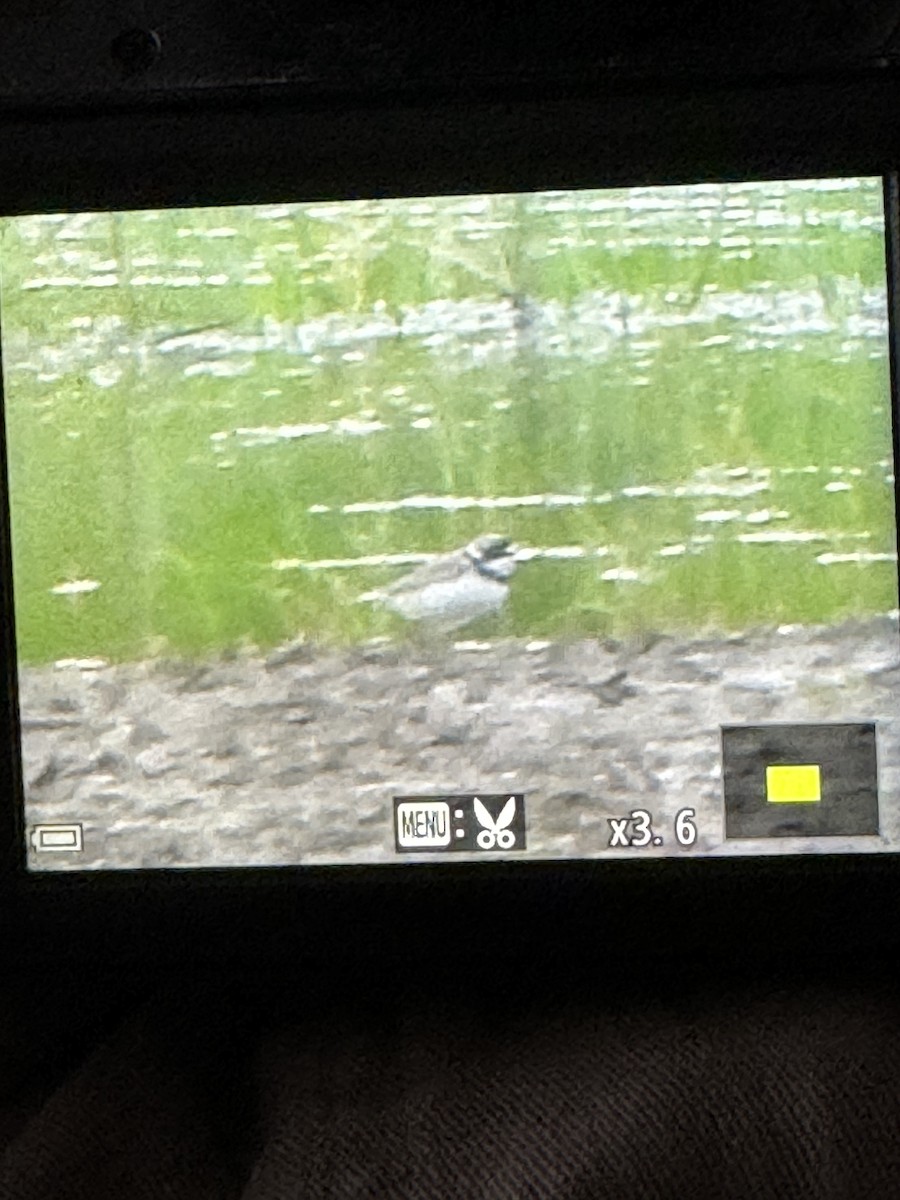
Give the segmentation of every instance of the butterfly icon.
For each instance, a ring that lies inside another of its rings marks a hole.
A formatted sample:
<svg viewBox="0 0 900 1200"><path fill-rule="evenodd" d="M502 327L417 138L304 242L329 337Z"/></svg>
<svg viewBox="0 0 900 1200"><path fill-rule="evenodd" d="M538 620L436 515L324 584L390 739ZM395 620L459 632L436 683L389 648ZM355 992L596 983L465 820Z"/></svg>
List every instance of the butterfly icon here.
<svg viewBox="0 0 900 1200"><path fill-rule="evenodd" d="M500 849L509 849L514 846L516 839L514 832L507 828L516 816L516 797L510 796L495 822L483 803L476 797L473 804L474 813L482 827L476 838L478 847L485 850L492 849L495 845Z"/></svg>

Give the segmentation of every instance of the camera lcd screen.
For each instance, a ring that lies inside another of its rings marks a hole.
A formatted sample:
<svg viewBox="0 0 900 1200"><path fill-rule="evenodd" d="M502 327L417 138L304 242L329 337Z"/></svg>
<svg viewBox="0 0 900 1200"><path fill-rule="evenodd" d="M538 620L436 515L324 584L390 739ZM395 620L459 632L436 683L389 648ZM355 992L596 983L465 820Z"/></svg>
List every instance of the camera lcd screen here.
<svg viewBox="0 0 900 1200"><path fill-rule="evenodd" d="M893 422L883 179L843 178L6 217L0 227L0 326L11 545L26 859L30 871L877 852L900 851L900 672Z"/></svg>

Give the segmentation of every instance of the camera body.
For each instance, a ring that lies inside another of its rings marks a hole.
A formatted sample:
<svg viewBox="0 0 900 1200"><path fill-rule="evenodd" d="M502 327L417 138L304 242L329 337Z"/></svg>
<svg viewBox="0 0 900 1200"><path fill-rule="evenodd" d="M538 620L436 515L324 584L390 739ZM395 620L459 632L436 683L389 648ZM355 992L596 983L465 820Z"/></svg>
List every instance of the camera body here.
<svg viewBox="0 0 900 1200"><path fill-rule="evenodd" d="M65 25L32 61L64 63L49 89L45 71L6 99L0 142L0 214L104 213L517 194L784 180L884 177L891 380L896 347L898 78L888 37L854 45L827 29L791 57L776 5L738 52L722 57L734 31L716 30L701 13L681 41L662 23L649 41L638 36L639 21L607 31L608 55L579 58L576 16L540 44L519 34L517 60L508 41L463 38L458 28L354 14L283 37L256 16L248 29L225 9L196 5L180 28L81 28L76 36L91 52L64 59ZM4 485L0 539L3 699L0 721L5 954L16 959L203 957L212 962L289 954L442 958L461 953L488 957L542 952L627 959L646 954L812 952L893 945L895 934L886 922L900 877L894 854L776 854L771 857L693 856L695 810L685 802L666 831L684 855L468 859L428 858L458 819L460 849L519 847L526 835L523 791L420 795L398 783L391 816L396 859L376 862L150 866L126 870L34 871L27 858L42 838L81 837L77 821L35 831L26 817L22 695L14 604L15 494ZM861 762L854 778L854 836L878 832L865 772L877 772L874 724L842 724L839 711L815 748L775 754L770 800L821 803L812 761ZM641 848L644 830L652 842L653 797L608 819L609 848ZM723 755L739 765L749 752L739 729L723 720ZM601 708L629 684L614 673L593 680ZM515 292L505 298L515 330L528 325L527 309ZM756 817L739 798L728 816L753 835ZM14 447L8 431L1 468L7 480Z"/></svg>

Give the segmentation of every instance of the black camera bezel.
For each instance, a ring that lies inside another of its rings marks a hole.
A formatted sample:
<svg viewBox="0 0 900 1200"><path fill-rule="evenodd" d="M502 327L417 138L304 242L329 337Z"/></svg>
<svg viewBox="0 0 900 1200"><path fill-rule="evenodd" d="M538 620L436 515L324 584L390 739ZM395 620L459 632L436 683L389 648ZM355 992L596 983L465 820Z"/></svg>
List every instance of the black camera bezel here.
<svg viewBox="0 0 900 1200"><path fill-rule="evenodd" d="M0 115L0 213L188 206L380 195L419 195L729 180L881 174L886 180L895 451L897 455L898 280L900 276L900 80L887 71L845 78L688 86L625 87L592 94L440 99L344 103L228 92L127 107L104 101L77 109L7 111ZM303 954L432 958L453 953L496 955L552 950L626 960L643 954L809 952L892 945L897 935L887 920L900 889L900 856L884 855L448 864L117 871L26 873L15 685L8 500L3 483L0 492L0 741L0 922L3 952L14 959L135 959L171 956L215 961ZM6 478L0 421L0 471Z"/></svg>

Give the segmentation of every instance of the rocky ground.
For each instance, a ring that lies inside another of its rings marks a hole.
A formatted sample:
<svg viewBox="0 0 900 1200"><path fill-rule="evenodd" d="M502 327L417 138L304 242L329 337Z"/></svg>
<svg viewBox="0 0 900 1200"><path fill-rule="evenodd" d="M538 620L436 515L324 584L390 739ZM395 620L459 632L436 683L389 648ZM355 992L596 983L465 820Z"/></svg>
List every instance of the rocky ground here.
<svg viewBox="0 0 900 1200"><path fill-rule="evenodd" d="M825 628L789 627L721 639L662 638L649 645L611 646L590 639L566 644L513 641L424 649L380 643L341 652L296 644L265 657L248 651L201 667L161 661L114 666L92 661L25 669L20 680L27 823L82 822L84 853L30 853L31 866L52 869L395 861L391 797L400 794L487 791L527 793L529 856L610 855L608 818L641 807L653 813L655 827L669 830L679 809L695 808L699 837L691 850L677 850L670 836L664 848L641 853L747 853L748 844L722 843L721 724L877 720L883 839L858 839L858 849L900 848L900 643L896 618L886 617ZM777 839L759 846L770 853L850 849L854 841Z"/></svg>

